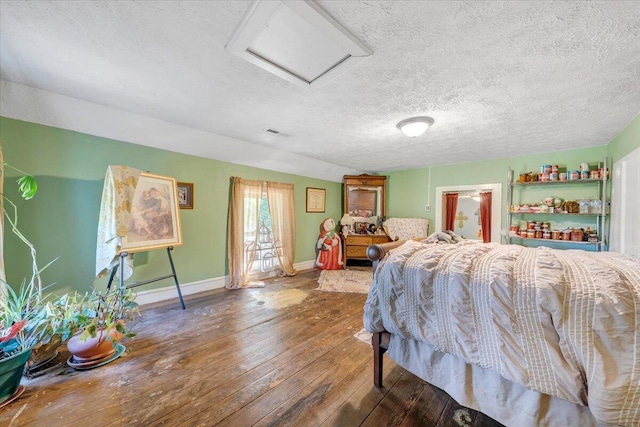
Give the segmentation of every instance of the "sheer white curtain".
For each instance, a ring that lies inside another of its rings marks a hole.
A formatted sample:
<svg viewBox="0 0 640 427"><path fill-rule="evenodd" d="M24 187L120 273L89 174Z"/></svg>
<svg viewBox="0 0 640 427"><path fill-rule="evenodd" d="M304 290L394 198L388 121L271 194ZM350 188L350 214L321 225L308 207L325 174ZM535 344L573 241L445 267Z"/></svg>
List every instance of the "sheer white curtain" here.
<svg viewBox="0 0 640 427"><path fill-rule="evenodd" d="M293 184L288 184L271 182L267 182L267 195L269 206L269 212L271 217L273 237L277 247L281 247L281 250L276 251L279 262L284 274L288 276L295 276L297 273L293 266L295 255L295 212Z"/></svg>
<svg viewBox="0 0 640 427"><path fill-rule="evenodd" d="M255 180L245 180L238 177L231 177L232 181L229 208L228 227L228 263L230 279L226 286L229 290L250 287L261 287L265 285L261 282L253 282L249 280L249 273L254 260L258 235L260 202L262 197L263 182ZM244 234L248 229L252 234Z"/></svg>

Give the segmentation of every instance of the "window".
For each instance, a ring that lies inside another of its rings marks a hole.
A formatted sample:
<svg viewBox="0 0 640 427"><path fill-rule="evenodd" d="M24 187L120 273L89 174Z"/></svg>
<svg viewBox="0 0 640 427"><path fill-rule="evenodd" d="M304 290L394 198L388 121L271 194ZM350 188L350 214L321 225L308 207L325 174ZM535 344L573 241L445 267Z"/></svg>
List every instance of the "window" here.
<svg viewBox="0 0 640 427"><path fill-rule="evenodd" d="M245 250L249 255L255 248L255 253L252 265L250 271L251 274L262 273L268 273L280 267L278 259L278 251L282 250L281 242L275 240L273 234L273 229L266 192L263 190L262 197L259 201L260 205L259 210L258 229L248 229L250 224L255 224L255 221L249 221L245 222ZM255 208L251 205L255 202L250 199L246 199L249 213L255 212ZM258 234L256 239L256 231Z"/></svg>
<svg viewBox="0 0 640 427"><path fill-rule="evenodd" d="M292 184L243 179L239 177L231 177L232 183L229 205L228 238L229 281L225 287L232 289L264 286L264 283L253 280L250 276L262 275L278 267L283 275L292 276L298 274L293 266L295 255L295 214L294 189Z"/></svg>

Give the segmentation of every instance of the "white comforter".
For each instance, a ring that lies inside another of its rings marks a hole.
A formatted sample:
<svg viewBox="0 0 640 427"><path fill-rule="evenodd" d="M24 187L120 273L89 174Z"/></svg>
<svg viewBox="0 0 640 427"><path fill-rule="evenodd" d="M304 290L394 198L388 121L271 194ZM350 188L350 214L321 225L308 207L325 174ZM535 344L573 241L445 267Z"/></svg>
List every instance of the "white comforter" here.
<svg viewBox="0 0 640 427"><path fill-rule="evenodd" d="M434 245L409 241L393 251L380 263L365 306L364 325L369 332L388 331L408 339L423 341L434 346L440 351L456 355L469 363L493 370L505 378L531 389L589 407L595 418L603 425L640 426L640 262L637 258L609 252L596 253L574 250L563 251L546 248L527 248L515 245L484 244L467 242L455 245Z"/></svg>

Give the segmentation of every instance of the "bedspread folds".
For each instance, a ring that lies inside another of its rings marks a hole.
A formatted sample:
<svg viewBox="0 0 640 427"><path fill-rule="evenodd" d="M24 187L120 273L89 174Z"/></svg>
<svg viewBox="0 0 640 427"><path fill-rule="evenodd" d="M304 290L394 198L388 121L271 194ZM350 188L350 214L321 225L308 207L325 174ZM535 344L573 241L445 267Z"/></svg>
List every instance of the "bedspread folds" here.
<svg viewBox="0 0 640 427"><path fill-rule="evenodd" d="M440 351L458 356L467 362L489 369L508 379L538 392L558 397L580 405L588 405L595 418L603 425L640 426L640 262L637 258L609 252L592 252L466 242L454 245L436 245L408 242L389 253L378 267L365 307L364 327L371 332L386 330L407 339L423 341Z"/></svg>

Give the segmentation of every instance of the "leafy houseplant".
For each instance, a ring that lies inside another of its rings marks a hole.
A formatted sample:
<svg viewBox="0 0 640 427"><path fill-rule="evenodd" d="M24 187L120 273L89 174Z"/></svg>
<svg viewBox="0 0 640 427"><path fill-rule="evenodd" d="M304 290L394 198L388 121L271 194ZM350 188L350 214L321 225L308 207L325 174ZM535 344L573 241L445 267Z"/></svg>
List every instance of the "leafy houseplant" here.
<svg viewBox="0 0 640 427"><path fill-rule="evenodd" d="M12 397L18 389L24 367L31 354L32 349L39 344L50 339L50 322L53 318L54 314L42 294L42 284L40 276L42 269L38 269L35 246L18 230L18 215L16 205L2 193L2 213L10 225L12 232L30 249L31 263L31 276L29 280L23 280L20 286L16 290L3 281L0 291L0 403ZM37 184L34 177L19 170L3 162L3 164L23 174L18 180L18 187L22 197L26 200L33 198L37 191ZM11 210L7 210L6 204L10 204Z"/></svg>
<svg viewBox="0 0 640 427"><path fill-rule="evenodd" d="M112 353L116 343L122 339L136 336L129 330L128 322L133 320L139 313L138 305L135 301L135 295L131 289L114 288L108 292L101 292L95 291L81 295L77 293L63 295L52 304L56 313L56 332L61 334L63 342L67 342L67 347L77 361Z"/></svg>

